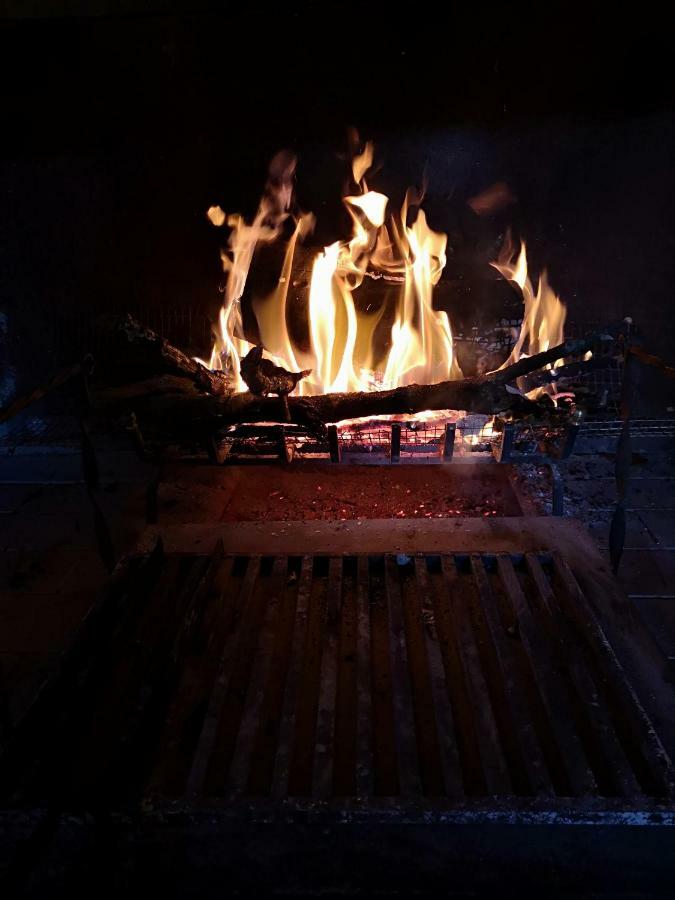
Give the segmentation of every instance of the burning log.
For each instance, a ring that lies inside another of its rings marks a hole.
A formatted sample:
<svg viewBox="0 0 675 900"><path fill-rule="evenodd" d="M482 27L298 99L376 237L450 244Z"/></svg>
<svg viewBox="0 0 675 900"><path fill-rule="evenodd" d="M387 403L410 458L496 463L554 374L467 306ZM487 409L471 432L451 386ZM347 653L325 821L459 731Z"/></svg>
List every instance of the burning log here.
<svg viewBox="0 0 675 900"><path fill-rule="evenodd" d="M123 364L135 366L146 375L169 374L187 378L199 389L217 396L227 396L233 392L232 384L225 373L212 370L186 354L150 329L144 326L129 314L123 320L115 319L112 330L121 354Z"/></svg>
<svg viewBox="0 0 675 900"><path fill-rule="evenodd" d="M282 407L284 420L289 423L291 420L287 397L295 388L300 380L311 374L311 370L302 370L298 372L292 372L274 364L271 360L263 359L263 346L256 346L250 350L241 362L241 376L249 388L256 396L265 397L271 394L276 394L280 399Z"/></svg>
<svg viewBox="0 0 675 900"><path fill-rule="evenodd" d="M505 413L521 416L544 411L543 403L529 400L510 384L517 379L563 358L580 355L593 348L604 335L593 335L577 340L570 340L548 350L486 375L425 385L414 384L381 391L324 394L306 397L288 397L288 416L277 398L257 396L251 392L235 393L224 374L210 371L131 319L127 319L122 331L130 345L143 353L145 365L157 375L179 375L193 384L192 391L158 391L156 379L146 390L141 384L98 395L98 405L131 404L138 415L185 432L204 433L221 425L248 422L278 422L286 420L323 431L327 423L378 415L413 414L425 411L451 409L490 415ZM546 402L545 409L549 413L552 407Z"/></svg>
<svg viewBox="0 0 675 900"><path fill-rule="evenodd" d="M510 391L506 385L483 377L425 385L411 385L383 391L327 394L307 397L287 397L288 413L276 397L261 398L249 392L217 396L200 393L189 386L184 379L168 379L164 377L98 392L95 396L95 410L107 416L134 412L144 430L148 428L162 434L171 433L197 438L206 437L222 426L243 423L291 423L305 426L324 438L327 424L344 420L382 415L408 415L431 410L459 409L491 415L507 412L519 416L544 412L543 404L531 401L517 392Z"/></svg>
<svg viewBox="0 0 675 900"><path fill-rule="evenodd" d="M564 357L583 354L594 344L596 337L566 342L539 354L487 375L427 385L409 385L382 391L325 394L307 397L289 397L288 402L291 421L300 424L330 423L348 419L380 415L411 414L432 410L454 409L489 415L508 412L523 415L543 409L540 404L530 400L508 385L516 379ZM200 406L206 416L218 418L224 423L267 421L278 421L279 405L276 400L257 397L249 393L239 393L226 398L204 397L195 406L195 412Z"/></svg>

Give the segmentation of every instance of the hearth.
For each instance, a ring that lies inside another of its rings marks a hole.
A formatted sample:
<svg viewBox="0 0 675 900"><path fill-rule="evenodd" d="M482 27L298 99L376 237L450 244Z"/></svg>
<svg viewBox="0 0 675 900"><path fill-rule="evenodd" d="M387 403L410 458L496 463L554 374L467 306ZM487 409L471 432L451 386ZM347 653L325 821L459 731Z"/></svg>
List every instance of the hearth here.
<svg viewBox="0 0 675 900"><path fill-rule="evenodd" d="M132 893L357 895L664 892L674 880L670 837L675 821L675 412L668 192L673 177L667 31L638 16L623 40L608 40L608 18L566 8L537 34L538 12L399 9L214 8L139 2L145 13L69 10L58 21L10 11L0 22L6 131L0 178L6 208L0 305L0 882L8 895ZM636 62L636 43L649 47L649 60Z"/></svg>

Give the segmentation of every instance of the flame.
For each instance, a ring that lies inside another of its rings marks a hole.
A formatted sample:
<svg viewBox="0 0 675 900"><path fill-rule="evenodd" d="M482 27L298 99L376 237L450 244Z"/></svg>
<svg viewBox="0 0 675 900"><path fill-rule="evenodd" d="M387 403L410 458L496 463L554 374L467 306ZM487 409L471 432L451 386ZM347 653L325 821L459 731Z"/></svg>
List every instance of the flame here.
<svg viewBox="0 0 675 900"><path fill-rule="evenodd" d="M490 442L496 433L494 427L495 421L495 417L493 416L482 426L477 434L473 433L470 438L470 442L472 446L478 446Z"/></svg>
<svg viewBox="0 0 675 900"><path fill-rule="evenodd" d="M306 339L299 343L288 330L287 303L297 245L313 228L314 216L292 211L295 158L281 153L272 162L265 191L252 223L212 205L206 215L217 228L226 224L231 228L227 248L220 254L227 279L211 359L205 365L230 372L236 390L247 390L240 374L240 360L252 347L244 335L241 302L254 253L259 245L275 241L292 231L286 245L277 287L268 297L254 298L252 303L261 342L268 357L288 370L310 369L312 373L298 383L297 393L307 395L344 391L363 391L455 379L462 375L453 351L453 338L447 313L433 308L433 293L446 263L447 237L430 229L422 205L424 197L408 192L400 210L391 212L387 196L369 188L365 179L373 164L374 150L369 142L352 160L353 185L342 199L353 224L350 238L322 248L313 259L307 304L308 322ZM517 253L509 234L493 266L523 292L524 312L520 334L504 367L525 356L541 352L562 342L566 309L542 272L535 292L528 271L526 247L523 241ZM358 292L366 277L386 278L391 287L390 296L379 309L362 311L357 305ZM555 398L554 386L528 393L531 398L545 390ZM493 430L490 422L478 438L488 438Z"/></svg>
<svg viewBox="0 0 675 900"><path fill-rule="evenodd" d="M461 377L461 372L454 357L451 331L447 313L433 309L432 300L433 288L438 282L446 262L447 235L434 232L428 227L424 212L420 209L413 225L409 227L405 224L409 200L407 196L401 214L401 230L395 239L404 258L404 278L396 321L392 328L392 343L385 368L384 383L388 388L417 382L430 383Z"/></svg>
<svg viewBox="0 0 675 900"><path fill-rule="evenodd" d="M492 265L507 279L515 283L522 293L524 305L524 314L519 336L508 358L500 368L510 365L523 357L543 352L562 343L564 339L564 325L566 317L566 307L550 286L546 270L541 273L536 292L529 277L526 246L523 240L517 255L510 235L508 232L498 258ZM533 399L544 391L554 395L555 388L549 386L527 393ZM554 369L561 364L562 360L557 360L547 368Z"/></svg>
<svg viewBox="0 0 675 900"><path fill-rule="evenodd" d="M220 228L226 221L226 215L220 206L211 206L207 211L207 216L213 225Z"/></svg>
<svg viewBox="0 0 675 900"><path fill-rule="evenodd" d="M365 177L373 162L373 146L369 142L352 160L352 175L358 189L342 198L352 222L352 237L323 248L314 258L309 288L309 350L299 348L290 335L286 319L286 307L296 245L311 228L311 216L299 215L286 249L278 286L271 296L253 301L260 339L269 357L289 370L312 369L312 374L298 384L297 393L308 394L368 390L420 382L430 383L462 376L453 354L452 336L447 313L433 309L433 291L446 263L446 236L432 231L421 208L411 225L407 225L411 203L408 196L397 216L389 213L387 195L368 189ZM240 303L256 245L278 239L282 224L291 214L292 192L289 188L295 163L286 157L273 161L267 188L253 222L248 226L240 216L226 216L219 207L211 207L206 214L216 227L226 223L232 228L227 249L221 256L227 277L224 300L209 367L230 370L236 390L247 390L240 376L240 359L252 346L244 337ZM397 293L388 343L383 340L384 319L392 316L384 307L371 313L357 311L358 289L374 267L392 276Z"/></svg>
<svg viewBox="0 0 675 900"><path fill-rule="evenodd" d="M240 360L254 346L244 338L240 301L243 294L254 251L259 243L268 243L277 239L284 221L288 218L292 197L292 180L296 163L295 158L285 153L280 153L271 161L266 189L252 223L248 226L242 216L235 214L227 216L219 206L211 206L206 213L209 219L217 228L226 223L232 230L229 237L227 249L221 252L222 269L227 275L223 303L219 315L218 327L215 331L215 339L209 362L197 360L212 369L230 371L236 389L242 391L247 390L240 374ZM296 226L296 234L301 226L300 221Z"/></svg>

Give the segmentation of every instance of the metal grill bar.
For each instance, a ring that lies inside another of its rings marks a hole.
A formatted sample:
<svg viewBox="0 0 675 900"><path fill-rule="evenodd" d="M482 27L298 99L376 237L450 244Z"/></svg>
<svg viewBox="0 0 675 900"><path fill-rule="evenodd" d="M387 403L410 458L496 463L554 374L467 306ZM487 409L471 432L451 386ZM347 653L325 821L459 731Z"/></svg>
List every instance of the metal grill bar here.
<svg viewBox="0 0 675 900"><path fill-rule="evenodd" d="M558 602L554 593L537 557L532 554L527 554L527 561L530 573L541 596L542 603L552 616L556 624L557 631L555 647L579 696L587 702L579 706L586 721L584 727L592 731L595 737L600 755L606 762L608 766L598 765L603 777L612 773L620 794L640 794L640 789L632 772L627 771L626 760L616 739L605 709L599 701L597 689L585 665L579 648L569 632L568 623L559 612Z"/></svg>
<svg viewBox="0 0 675 900"><path fill-rule="evenodd" d="M554 572L562 589L558 593L565 612L573 622L577 623L580 631L585 637L608 687L615 695L615 699L626 718L625 723L630 729L651 775L656 778L656 789L671 798L675 795L675 778L672 765L660 741L597 618L565 560L557 553L553 553Z"/></svg>
<svg viewBox="0 0 675 900"><path fill-rule="evenodd" d="M421 784L415 739L415 730L407 652L400 587L398 580L399 575L395 557L387 556L385 560L385 580L388 604L389 624L389 636L392 671L394 715L398 761L400 790L402 796L407 798L419 795L421 791Z"/></svg>
<svg viewBox="0 0 675 900"><path fill-rule="evenodd" d="M373 791L372 715L371 642L371 628L368 557L359 557L357 561L357 594L358 616L357 659L358 666L357 675L357 736L356 781L357 797L369 797Z"/></svg>
<svg viewBox="0 0 675 900"><path fill-rule="evenodd" d="M236 746L228 781L230 791L235 794L242 794L246 788L253 751L257 727L260 720L264 694L272 658L273 642L279 616L279 608L283 600L284 583L287 576L288 560L279 556L274 562L264 621L250 680L247 687L245 711L238 732Z"/></svg>
<svg viewBox="0 0 675 900"><path fill-rule="evenodd" d="M436 724L438 735L445 788L449 797L461 797L464 793L455 728L438 636L433 619L433 604L429 587L426 559L418 554L415 559L415 571L418 591L419 609L428 661Z"/></svg>
<svg viewBox="0 0 675 900"><path fill-rule="evenodd" d="M596 792L595 782L579 738L572 726L573 716L569 699L557 667L553 663L531 611L510 557L502 553L498 558L499 573L516 617L516 629L524 652L528 659L547 718L548 723L554 734L556 762L562 767L565 777L565 783L573 795L588 795Z"/></svg>
<svg viewBox="0 0 675 900"><path fill-rule="evenodd" d="M475 602L475 585L460 576L456 562L452 557L446 555L441 558L445 592L444 602L449 606L453 635L468 690L475 729L477 733L484 780L489 793L495 795L510 795L512 791L511 781L502 749L476 642L474 631L470 618L470 604Z"/></svg>
<svg viewBox="0 0 675 900"><path fill-rule="evenodd" d="M516 666L508 633L499 620L499 615L482 559L475 553L471 558L473 576L477 586L482 608L499 668L499 674L503 684L506 703L513 724L521 762L524 766L530 786L537 796L552 796L554 792L550 776L546 768L542 752L535 733L532 720L522 702L522 696L516 683L517 674L515 670Z"/></svg>
<svg viewBox="0 0 675 900"><path fill-rule="evenodd" d="M272 784L272 795L278 799L286 796L288 789L292 740L295 728L296 709L302 669L303 649L307 628L307 621L313 571L313 558L306 556L302 558L298 589L295 622L290 652L290 660L284 698L279 737Z"/></svg>
<svg viewBox="0 0 675 900"><path fill-rule="evenodd" d="M580 428L573 423L553 429L548 426L535 427L527 423L508 423L485 435L482 430L490 418L486 416L464 416L455 421L366 421L339 428L335 425L328 425L324 439L300 425L230 425L208 443L208 454L214 463L264 463L279 459L283 462L329 460L334 463L374 464L474 462L479 460L515 463L551 463L565 459L572 453Z"/></svg>
<svg viewBox="0 0 675 900"><path fill-rule="evenodd" d="M239 636L240 619L248 613L251 597L254 591L260 568L260 557L252 557L248 562L245 578L237 597L237 590L232 581L228 581L224 594L224 598L232 610L232 629L226 638L220 666L212 691L201 733L188 779L187 790L190 795L196 795L203 792L208 769L215 745L217 729L222 715L229 686L236 659L235 650ZM232 576L235 565L230 560Z"/></svg>
<svg viewBox="0 0 675 900"><path fill-rule="evenodd" d="M331 793L333 770L333 747L335 736L335 706L337 687L337 656L339 621L341 608L343 561L341 557L330 558L329 564L327 601L323 626L323 640L320 685L314 764L314 796L321 798L329 797Z"/></svg>

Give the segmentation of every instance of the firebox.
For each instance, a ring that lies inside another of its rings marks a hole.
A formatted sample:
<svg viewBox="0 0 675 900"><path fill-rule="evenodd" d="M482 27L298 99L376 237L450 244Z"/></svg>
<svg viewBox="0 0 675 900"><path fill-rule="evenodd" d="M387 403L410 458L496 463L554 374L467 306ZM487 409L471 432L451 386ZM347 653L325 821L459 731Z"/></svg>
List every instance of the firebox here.
<svg viewBox="0 0 675 900"><path fill-rule="evenodd" d="M101 4L98 10L35 3L0 17L3 107L8 123L0 170L5 216L0 314L0 876L9 896L99 892L102 874L111 889L193 894L479 894L530 890L599 896L666 894L674 876L670 839L675 821L675 404L670 291L671 228L663 200L672 184L673 129L665 30L645 14L615 41L605 15L548 5L551 25L536 11L360 10L332 4L226 9L206 3Z"/></svg>

